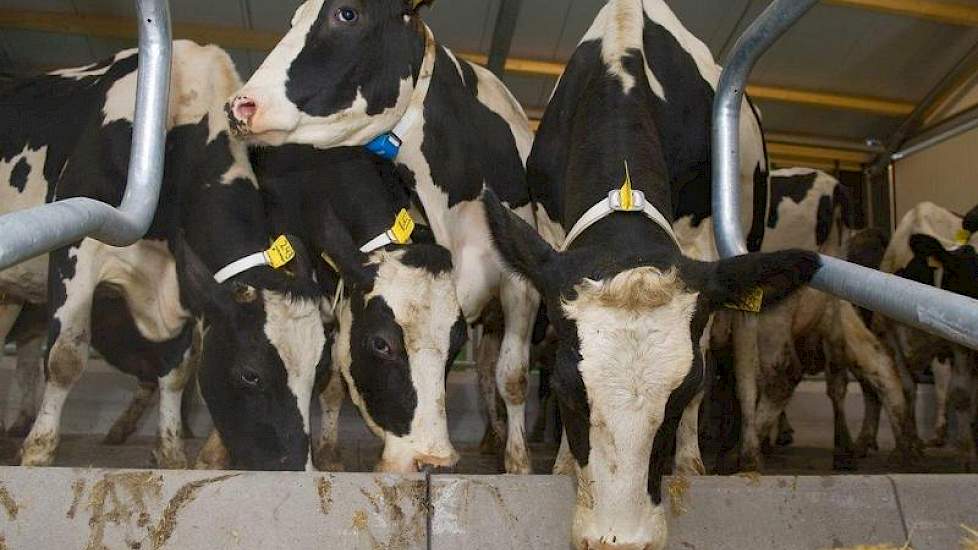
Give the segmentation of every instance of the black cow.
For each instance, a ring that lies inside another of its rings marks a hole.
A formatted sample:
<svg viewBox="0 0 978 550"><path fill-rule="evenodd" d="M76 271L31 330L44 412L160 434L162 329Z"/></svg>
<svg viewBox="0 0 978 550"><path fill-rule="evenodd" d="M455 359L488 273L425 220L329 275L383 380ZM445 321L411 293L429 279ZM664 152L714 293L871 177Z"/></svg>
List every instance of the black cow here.
<svg viewBox="0 0 978 550"><path fill-rule="evenodd" d="M261 150L255 164L273 223L278 231L302 235L317 253L326 254L339 273L324 261L316 272L327 296L335 296L341 274L345 296L335 298L337 333L333 351L333 368L342 373L353 399L371 430L385 442L379 471L411 472L422 466L449 467L459 459L449 439L445 404L447 371L467 337L467 327L456 298L451 255L446 248L417 239L420 229L412 234L413 242L401 243L385 238L410 206L410 195L398 182L391 164L358 147L321 150L299 144ZM319 469L335 468L337 419L343 395L340 377L333 377L320 395L323 413L323 428L316 456Z"/></svg>
<svg viewBox="0 0 978 550"><path fill-rule="evenodd" d="M395 160L398 173L416 195L438 243L452 251L457 298L468 323L476 322L490 299L499 297L506 320L496 366L496 384L506 404L508 422L505 467L509 473L529 473L531 464L526 443L524 414L530 341L539 297L529 284L507 274L491 244L479 195L487 186L526 221L533 222L534 214L525 181L524 162L533 139L525 114L508 90L488 70L456 58L448 49L437 44L417 12L428 0L309 0L296 10L292 28L242 89L232 96L226 108L233 128L253 142L266 144L303 143L323 148L366 145L377 154Z"/></svg>
<svg viewBox="0 0 978 550"><path fill-rule="evenodd" d="M691 38L662 3L612 0L604 8L572 58L545 113L529 164L531 191L561 223L568 236L558 251L503 207L494 193L486 191L485 202L494 240L509 267L532 282L542 295L559 340L553 381L578 482L572 541L577 548L662 549L666 541L666 518L661 502L661 479L674 448L677 474L701 473L696 420L705 372L703 356L712 313L730 303L750 308L753 302L775 303L809 279L819 265L816 254L796 250L739 257L718 262L698 261L685 255L672 225L691 227L690 214L682 212L698 197L708 203L710 180L692 167L680 176L676 154L685 148L666 140L674 137L708 152L709 81L701 75L696 62L674 37Z"/></svg>
<svg viewBox="0 0 978 550"><path fill-rule="evenodd" d="M22 462L27 465L50 464L58 442L61 411L67 395L88 361L92 302L96 287L105 282L124 296L140 333L149 341L160 342L177 337L189 323L202 319L203 345L199 381L214 420L230 448L234 468L301 469L308 464L308 406L315 369L323 355L324 337L319 312L319 295L298 241L293 277L269 267L261 253L270 246L264 208L244 145L231 139L221 97L241 84L226 52L180 40L174 46L164 177L159 206L146 238L121 249L86 239L0 273L0 289L23 301L47 302L50 313L46 385L38 417L24 444ZM80 195L118 205L123 195L130 146L138 52L129 49L96 64L18 81L4 88L0 100L0 165L9 178L0 188L0 203L4 212ZM193 364L188 358L161 378L159 464L168 468L187 465L180 436L180 401ZM262 260L244 271L236 261L243 258ZM215 280L215 273L223 273L221 284Z"/></svg>

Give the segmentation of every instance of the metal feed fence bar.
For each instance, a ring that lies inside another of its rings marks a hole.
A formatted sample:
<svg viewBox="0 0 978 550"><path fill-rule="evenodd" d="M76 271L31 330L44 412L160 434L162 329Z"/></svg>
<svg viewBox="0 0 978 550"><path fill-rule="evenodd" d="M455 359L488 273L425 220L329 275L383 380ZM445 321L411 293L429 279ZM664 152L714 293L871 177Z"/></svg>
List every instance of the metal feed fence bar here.
<svg viewBox="0 0 978 550"><path fill-rule="evenodd" d="M172 49L170 17L168 0L136 0L139 32L139 63L133 135L126 190L119 209L99 201L87 198L73 198L5 215L0 218L0 270L20 262L88 237L116 246L127 246L146 234L157 205L162 177Z"/></svg>
<svg viewBox="0 0 978 550"><path fill-rule="evenodd" d="M819 0L774 0L739 39L720 79L713 110L713 203L716 244L721 257L730 257L747 253L740 221L739 175L740 171L739 142L740 111L747 79L758 58ZM811 282L811 286L910 325L978 350L978 301L830 257L820 256L823 264Z"/></svg>

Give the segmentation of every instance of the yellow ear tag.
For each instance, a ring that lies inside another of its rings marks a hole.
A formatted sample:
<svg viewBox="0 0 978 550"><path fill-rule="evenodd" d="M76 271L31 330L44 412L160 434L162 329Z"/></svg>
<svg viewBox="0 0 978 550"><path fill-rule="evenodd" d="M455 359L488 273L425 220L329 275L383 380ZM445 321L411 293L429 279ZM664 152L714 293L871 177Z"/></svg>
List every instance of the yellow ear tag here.
<svg viewBox="0 0 978 550"><path fill-rule="evenodd" d="M269 249L264 252L270 266L277 269L285 265L295 257L295 251L285 235L281 235L274 241Z"/></svg>
<svg viewBox="0 0 978 550"><path fill-rule="evenodd" d="M964 245L968 243L971 237L972 233L965 229L959 229L955 236L955 242L960 245Z"/></svg>
<svg viewBox="0 0 978 550"><path fill-rule="evenodd" d="M394 224L390 230L391 237L395 244L406 244L410 238L415 227L415 222L406 209L401 209L396 218Z"/></svg>
<svg viewBox="0 0 978 550"><path fill-rule="evenodd" d="M619 201L621 209L627 211L632 210L634 205L633 201L632 184L628 167L627 160L625 162L625 179L623 184L619 191Z"/></svg>
<svg viewBox="0 0 978 550"><path fill-rule="evenodd" d="M935 258L933 257L928 257L927 262L928 266L935 269L939 269L943 268L943 267L942 263Z"/></svg>
<svg viewBox="0 0 978 550"><path fill-rule="evenodd" d="M755 313L760 313L763 300L763 290L759 287L754 289L742 297L739 302L725 304L726 308L731 309Z"/></svg>

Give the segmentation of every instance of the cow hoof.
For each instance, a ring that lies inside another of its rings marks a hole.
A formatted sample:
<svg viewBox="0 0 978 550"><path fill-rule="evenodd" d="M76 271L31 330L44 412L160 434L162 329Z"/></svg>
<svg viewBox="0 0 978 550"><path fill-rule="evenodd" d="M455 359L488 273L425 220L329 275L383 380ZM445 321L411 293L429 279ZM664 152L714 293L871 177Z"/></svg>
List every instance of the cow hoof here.
<svg viewBox="0 0 978 550"><path fill-rule="evenodd" d="M857 469L857 463L854 457L851 453L846 454L835 454L833 457L833 470L840 471L852 471Z"/></svg>
<svg viewBox="0 0 978 550"><path fill-rule="evenodd" d="M190 463L182 450L160 448L153 451L152 456L153 461L156 466L161 469L188 469Z"/></svg>
<svg viewBox="0 0 978 550"><path fill-rule="evenodd" d="M944 447L947 442L947 429L946 425L938 427L935 431L935 437L926 443L931 447Z"/></svg>
<svg viewBox="0 0 978 550"><path fill-rule="evenodd" d="M496 434L495 430L491 426L485 429L484 435L479 445L479 450L480 454L490 456L500 454L502 447L502 442Z"/></svg>
<svg viewBox="0 0 978 550"><path fill-rule="evenodd" d="M314 458L313 463L314 467L319 471L326 472L341 472L345 471L345 467L339 457L337 451L324 451L316 450L313 455Z"/></svg>
<svg viewBox="0 0 978 550"><path fill-rule="evenodd" d="M785 431L779 433L776 439L776 445L780 447L787 447L793 445L794 442L793 431Z"/></svg>
<svg viewBox="0 0 978 550"><path fill-rule="evenodd" d="M865 458L869 455L870 451L878 451L878 445L875 440L868 437L860 436L854 444L853 446L852 455L856 458Z"/></svg>
<svg viewBox="0 0 978 550"><path fill-rule="evenodd" d="M762 467L762 462L759 456L749 455L741 455L739 459L738 470L741 472L760 472Z"/></svg>
<svg viewBox="0 0 978 550"><path fill-rule="evenodd" d="M20 415L6 432L8 437L17 438L24 438L29 434L34 422L34 417L30 417L25 415Z"/></svg>
<svg viewBox="0 0 978 550"><path fill-rule="evenodd" d="M113 426L105 436L102 443L105 445L115 446L124 444L127 440L131 432L126 429Z"/></svg>
<svg viewBox="0 0 978 550"><path fill-rule="evenodd" d="M765 438L765 439L761 441L761 453L766 456L774 453L775 447L771 443L769 439Z"/></svg>
<svg viewBox="0 0 978 550"><path fill-rule="evenodd" d="M18 453L19 463L21 466L40 467L50 466L54 460L54 454L53 449L49 452L39 450L23 449Z"/></svg>
<svg viewBox="0 0 978 550"><path fill-rule="evenodd" d="M504 462L504 469L507 474L524 475L532 474L532 469L528 453L523 453L523 455L518 458L507 452Z"/></svg>

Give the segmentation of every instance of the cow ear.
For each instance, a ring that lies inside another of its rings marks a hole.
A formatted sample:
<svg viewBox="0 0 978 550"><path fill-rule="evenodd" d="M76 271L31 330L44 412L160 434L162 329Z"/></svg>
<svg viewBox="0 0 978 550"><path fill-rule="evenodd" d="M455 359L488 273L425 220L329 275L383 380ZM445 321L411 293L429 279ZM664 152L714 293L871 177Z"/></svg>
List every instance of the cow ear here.
<svg viewBox="0 0 978 550"><path fill-rule="evenodd" d="M965 216L962 222L963 229L971 233L978 233L978 206L974 206Z"/></svg>
<svg viewBox="0 0 978 550"><path fill-rule="evenodd" d="M325 255L332 267L338 270L345 283L354 288L369 288L372 279L371 273L365 266L367 262L367 256L360 252L352 237L345 226L330 207L321 208L321 229L317 237L316 246L321 254Z"/></svg>
<svg viewBox="0 0 978 550"><path fill-rule="evenodd" d="M909 240L909 246L914 255L922 258L933 259L943 264L948 257L948 252L940 242L935 238L929 235L921 234L912 234Z"/></svg>
<svg viewBox="0 0 978 550"><path fill-rule="evenodd" d="M232 297L231 292L216 282L214 276L186 241L181 230L173 241L175 260L182 301L192 310L210 316L227 316L231 314L231 305Z"/></svg>
<svg viewBox="0 0 978 550"><path fill-rule="evenodd" d="M494 244L507 266L516 273L526 278L543 294L548 285L547 274L560 255L539 235L536 230L505 207L493 191L485 188L482 198L488 223Z"/></svg>
<svg viewBox="0 0 978 550"><path fill-rule="evenodd" d="M307 248L302 240L296 236L288 233L286 236L295 252L295 258L286 266L295 278L301 280L311 280L313 277L313 264Z"/></svg>
<svg viewBox="0 0 978 550"><path fill-rule="evenodd" d="M698 268L691 269L688 278L689 285L705 294L713 307L717 308L735 304L743 304L752 301L752 297L763 297L762 305L767 306L777 303L808 282L821 265L817 253L801 250L787 250L769 253L754 253L727 259L711 264L699 264ZM697 274L698 269L705 269ZM761 306L760 302L752 305Z"/></svg>

